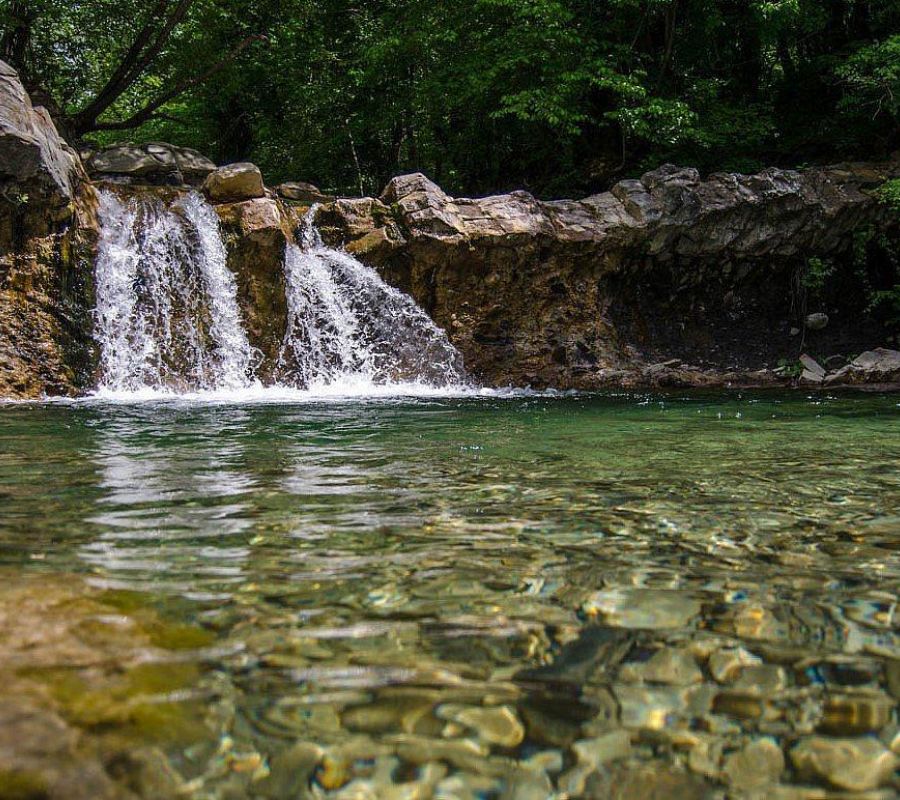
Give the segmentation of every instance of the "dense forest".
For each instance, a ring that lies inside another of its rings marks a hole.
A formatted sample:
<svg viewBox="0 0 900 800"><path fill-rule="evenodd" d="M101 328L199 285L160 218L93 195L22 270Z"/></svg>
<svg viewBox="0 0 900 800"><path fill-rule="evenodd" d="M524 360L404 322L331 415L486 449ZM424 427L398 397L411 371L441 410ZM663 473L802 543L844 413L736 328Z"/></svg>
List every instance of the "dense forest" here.
<svg viewBox="0 0 900 800"><path fill-rule="evenodd" d="M793 166L852 158L879 158L900 146L900 0L251 0L1 0L0 57L16 67L32 93L49 108L72 142L87 146L121 140L164 140L195 147L219 161L253 160L271 181L302 178L340 192L376 192L391 175L421 169L452 192L472 194L523 187L545 196L581 194L669 160L710 170L752 171L767 165Z"/></svg>

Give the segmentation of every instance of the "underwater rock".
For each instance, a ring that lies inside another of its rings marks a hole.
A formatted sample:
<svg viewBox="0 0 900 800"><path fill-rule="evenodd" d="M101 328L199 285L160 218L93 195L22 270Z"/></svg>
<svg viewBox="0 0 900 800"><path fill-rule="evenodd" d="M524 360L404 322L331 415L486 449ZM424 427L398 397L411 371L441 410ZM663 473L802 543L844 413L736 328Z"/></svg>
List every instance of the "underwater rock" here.
<svg viewBox="0 0 900 800"><path fill-rule="evenodd" d="M875 738L847 738L843 739L815 736L801 740L790 752L791 760L801 779L823 779L837 788L859 792L875 789L887 783L897 766L898 758Z"/></svg>
<svg viewBox="0 0 900 800"><path fill-rule="evenodd" d="M605 623L610 626L633 629L657 629L680 628L687 626L700 612L701 606L700 602L684 592L656 589L612 589L594 593L583 605L581 610L589 617L601 616Z"/></svg>
<svg viewBox="0 0 900 800"><path fill-rule="evenodd" d="M726 758L723 772L731 789L743 792L762 789L777 782L785 766L785 760L781 749L772 738L763 738L752 741Z"/></svg>

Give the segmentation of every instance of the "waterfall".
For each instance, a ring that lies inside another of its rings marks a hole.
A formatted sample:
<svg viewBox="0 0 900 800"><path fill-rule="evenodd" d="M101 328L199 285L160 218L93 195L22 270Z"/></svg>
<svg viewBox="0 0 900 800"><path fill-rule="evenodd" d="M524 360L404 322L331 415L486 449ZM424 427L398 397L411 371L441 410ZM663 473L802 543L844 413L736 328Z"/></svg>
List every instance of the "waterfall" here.
<svg viewBox="0 0 900 800"><path fill-rule="evenodd" d="M168 207L157 199L123 201L106 189L100 195L101 234L95 272L97 304L95 315L95 336L100 346L100 388L118 393L146 390L186 391L241 388L251 385L254 354L242 325L234 277L226 265L226 253L215 212L197 193L190 193Z"/></svg>
<svg viewBox="0 0 900 800"><path fill-rule="evenodd" d="M313 222L315 206L301 224L300 245L289 245L284 256L288 313L287 328L279 360L279 368L286 381L304 388L379 385L410 383L434 387L463 386L466 380L461 356L449 341L446 335L410 297L385 283L374 270L347 253L325 246Z"/></svg>
<svg viewBox="0 0 900 800"><path fill-rule="evenodd" d="M225 392L230 396L248 396L246 389L263 389L254 376L259 352L251 347L241 316L234 276L227 265L227 255L215 210L197 193L189 193L168 204L149 196L125 200L108 189L100 193L101 232L95 271L96 298L95 337L100 347L100 391L108 394ZM410 297L386 284L375 271L346 253L325 246L313 224L313 208L300 227L300 245L288 244L284 257L287 309L286 328L275 368L278 389L335 394L387 393L462 387L467 383L461 357L444 333Z"/></svg>

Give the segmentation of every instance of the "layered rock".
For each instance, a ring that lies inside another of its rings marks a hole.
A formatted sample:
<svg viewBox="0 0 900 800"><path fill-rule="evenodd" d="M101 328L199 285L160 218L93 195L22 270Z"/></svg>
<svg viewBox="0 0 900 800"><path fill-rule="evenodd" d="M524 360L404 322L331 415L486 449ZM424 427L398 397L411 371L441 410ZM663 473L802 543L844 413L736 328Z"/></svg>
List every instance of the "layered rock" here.
<svg viewBox="0 0 900 800"><path fill-rule="evenodd" d="M70 394L82 387L90 354L88 289L90 278L90 245L95 224L92 208L93 194L77 155L60 137L45 108L33 106L14 70L0 61L0 397L34 397L45 393Z"/></svg>
<svg viewBox="0 0 900 800"><path fill-rule="evenodd" d="M696 170L666 166L584 200L543 202L524 192L478 199L454 199L420 173L393 179L379 199L340 200L320 210L318 221L332 239L378 267L386 279L408 292L447 330L475 374L489 383L584 388L612 385L709 385L776 382L778 377L758 369L797 348L789 336L791 271L810 255L845 253L852 245L854 232L868 225L883 230L897 225L896 215L867 191L900 172L900 163L877 166L852 165L797 171L769 169L757 175L715 174L703 180ZM859 319L846 321L858 333ZM879 334L862 330L862 338Z"/></svg>

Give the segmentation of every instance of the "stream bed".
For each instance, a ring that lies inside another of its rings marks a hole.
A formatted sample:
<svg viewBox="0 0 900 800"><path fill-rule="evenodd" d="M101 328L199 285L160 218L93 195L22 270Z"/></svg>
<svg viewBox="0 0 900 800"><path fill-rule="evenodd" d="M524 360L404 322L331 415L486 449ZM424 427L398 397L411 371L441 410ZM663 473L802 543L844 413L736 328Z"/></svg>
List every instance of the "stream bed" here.
<svg viewBox="0 0 900 800"><path fill-rule="evenodd" d="M33 798L534 798L895 797L898 783L900 668L900 404L896 395L487 395L233 403L179 399L137 403L95 401L0 404L0 797Z"/></svg>

